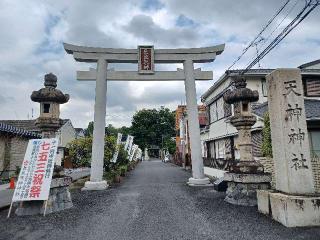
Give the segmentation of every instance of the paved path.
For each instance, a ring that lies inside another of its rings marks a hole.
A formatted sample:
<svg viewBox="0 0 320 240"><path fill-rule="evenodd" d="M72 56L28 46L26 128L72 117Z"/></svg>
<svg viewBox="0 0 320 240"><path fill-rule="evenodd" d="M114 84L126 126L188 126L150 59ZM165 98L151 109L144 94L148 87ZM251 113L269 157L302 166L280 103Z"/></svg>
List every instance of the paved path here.
<svg viewBox="0 0 320 240"><path fill-rule="evenodd" d="M141 162L137 168L126 177L124 182L117 186L104 191L92 192L73 192L72 195L75 207L70 210L46 216L18 217L14 216L8 220L5 219L6 210L0 213L0 239L28 239L32 240L43 239L66 239L70 240L91 239L103 240L112 239L122 240L131 239L143 240L168 239L200 239L247 240L293 239L320 240L320 228L301 228L289 229L256 212L256 208L233 206L223 201L224 194L215 192L212 188L189 188L185 183L190 174L175 166L157 161Z"/></svg>

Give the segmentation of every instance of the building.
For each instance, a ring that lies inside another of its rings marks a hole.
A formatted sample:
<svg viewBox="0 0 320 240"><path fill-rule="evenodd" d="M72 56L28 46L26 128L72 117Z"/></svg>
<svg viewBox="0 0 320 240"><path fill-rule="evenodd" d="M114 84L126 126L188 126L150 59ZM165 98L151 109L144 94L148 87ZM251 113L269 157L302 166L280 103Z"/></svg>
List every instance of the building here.
<svg viewBox="0 0 320 240"><path fill-rule="evenodd" d="M76 133L76 139L83 137L85 137L85 130L82 128L74 128Z"/></svg>
<svg viewBox="0 0 320 240"><path fill-rule="evenodd" d="M14 143L13 146L2 151L5 148L0 147L0 171L4 171L4 169L11 172L21 165L26 150L27 144L29 139L36 138L41 138L41 133L40 129L36 125L36 120L0 120L0 124L5 128L12 129L16 130L12 132L18 132L10 141ZM70 119L62 119L60 122L60 128L56 131L56 136L59 140L58 151L56 159L56 164L60 165L65 156L67 144L73 140L78 136L77 132L73 126ZM7 136L8 134L0 132L1 136ZM10 161L10 167L6 164ZM19 136L19 132L23 134ZM6 158L4 153L6 150ZM5 165L7 168L1 167ZM18 145L20 147L14 147Z"/></svg>
<svg viewBox="0 0 320 240"><path fill-rule="evenodd" d="M16 127L0 122L0 178L6 178L14 174L16 170L20 167L28 144L29 139L41 138L41 134L37 133L17 127Z"/></svg>
<svg viewBox="0 0 320 240"><path fill-rule="evenodd" d="M184 166L191 166L190 152L191 152L189 141L188 122L187 110L186 105L178 105L178 106L175 112L175 121L176 139L175 137L176 143L176 151L175 162L177 165ZM198 108L198 115L200 128L203 128L207 126L207 118L206 107L203 105L199 105Z"/></svg>
<svg viewBox="0 0 320 240"><path fill-rule="evenodd" d="M230 86L233 77L237 76L244 70L228 70L219 78L217 82L202 95L201 100L207 108L208 124L201 132L201 140L203 144L204 154L204 165L213 169L216 176L221 177L228 169L232 159L239 159L237 130L231 125L229 120L233 113L233 106L225 103L223 99L223 95ZM298 67L301 69L305 98L305 105L309 135L313 156L320 157L320 64L320 60L309 62ZM257 121L252 128L252 132L253 154L256 159L263 161L261 148L262 140L262 130L264 125L263 118L268 109L267 106L267 96L266 75L272 72L275 69L251 69L243 74L247 82L247 87L253 90L257 90L259 94L259 101L252 104L253 113L257 116Z"/></svg>

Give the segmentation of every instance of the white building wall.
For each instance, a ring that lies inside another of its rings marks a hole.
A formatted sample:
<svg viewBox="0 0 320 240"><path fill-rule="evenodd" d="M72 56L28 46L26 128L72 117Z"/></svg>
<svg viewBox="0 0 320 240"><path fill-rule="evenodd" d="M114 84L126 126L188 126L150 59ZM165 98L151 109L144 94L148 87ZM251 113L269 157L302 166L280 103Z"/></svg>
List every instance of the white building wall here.
<svg viewBox="0 0 320 240"><path fill-rule="evenodd" d="M67 122L67 123L62 126L59 130L59 147L66 147L67 144L73 140L74 140L76 136L76 132L70 121Z"/></svg>

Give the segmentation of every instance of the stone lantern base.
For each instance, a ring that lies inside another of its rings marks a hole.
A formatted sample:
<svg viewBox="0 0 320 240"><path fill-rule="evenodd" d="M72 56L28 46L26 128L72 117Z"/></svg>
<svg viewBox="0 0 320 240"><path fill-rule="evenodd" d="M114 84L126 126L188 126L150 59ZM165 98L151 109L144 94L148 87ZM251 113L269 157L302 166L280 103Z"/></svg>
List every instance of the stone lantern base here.
<svg viewBox="0 0 320 240"><path fill-rule="evenodd" d="M270 188L271 176L270 174L262 173L256 174L250 173L252 174L236 173L224 173L224 181L227 181L228 187L226 194L225 201L229 203L237 205L250 206L257 206L257 197L256 190L266 190Z"/></svg>
<svg viewBox="0 0 320 240"><path fill-rule="evenodd" d="M72 181L72 177L62 177L60 178L56 178L52 179L48 201L47 205L46 214L48 214L64 210L73 207L73 205L68 187ZM44 212L44 201L25 201L16 209L15 214L19 216L43 214Z"/></svg>

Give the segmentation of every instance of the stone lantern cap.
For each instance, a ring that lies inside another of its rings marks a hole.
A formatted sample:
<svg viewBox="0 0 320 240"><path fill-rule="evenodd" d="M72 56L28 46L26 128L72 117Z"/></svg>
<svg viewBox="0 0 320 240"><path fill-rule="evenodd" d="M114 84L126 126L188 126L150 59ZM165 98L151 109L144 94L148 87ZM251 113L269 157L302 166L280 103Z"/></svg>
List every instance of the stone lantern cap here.
<svg viewBox="0 0 320 240"><path fill-rule="evenodd" d="M41 103L42 102L52 102L62 104L66 103L69 99L69 95L68 94L64 94L58 89L56 89L57 85L57 78L54 74L50 73L45 75L44 80L44 85L45 87L37 91L33 91L31 98L32 101Z"/></svg>
<svg viewBox="0 0 320 240"><path fill-rule="evenodd" d="M231 104L242 101L249 102L254 102L258 100L259 99L259 95L258 91L254 90L253 92L251 89L247 88L246 87L247 84L245 79L242 77L237 76L233 81L235 85L235 89L233 90L229 90L225 93L223 97L225 102L229 104Z"/></svg>

